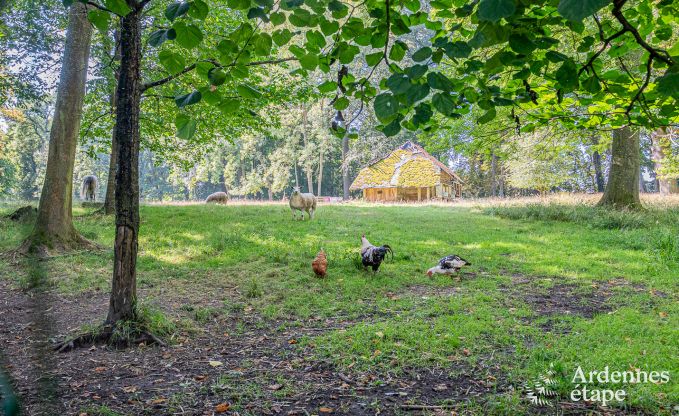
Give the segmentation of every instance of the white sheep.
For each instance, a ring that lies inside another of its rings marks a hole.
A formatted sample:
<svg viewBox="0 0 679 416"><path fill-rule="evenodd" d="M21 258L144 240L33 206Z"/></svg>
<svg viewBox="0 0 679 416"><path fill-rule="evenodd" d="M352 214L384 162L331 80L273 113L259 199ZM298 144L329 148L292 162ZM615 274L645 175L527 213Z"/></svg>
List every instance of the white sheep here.
<svg viewBox="0 0 679 416"><path fill-rule="evenodd" d="M316 206L316 196L312 193L301 193L300 188L297 186L293 188L293 191L290 197L289 203L292 213L294 221L297 219L297 211L299 211L301 215L301 220L304 220L304 211L306 211L309 216L309 220L313 219Z"/></svg>
<svg viewBox="0 0 679 416"><path fill-rule="evenodd" d="M227 204L228 200L228 195L224 192L215 192L207 197L205 203Z"/></svg>

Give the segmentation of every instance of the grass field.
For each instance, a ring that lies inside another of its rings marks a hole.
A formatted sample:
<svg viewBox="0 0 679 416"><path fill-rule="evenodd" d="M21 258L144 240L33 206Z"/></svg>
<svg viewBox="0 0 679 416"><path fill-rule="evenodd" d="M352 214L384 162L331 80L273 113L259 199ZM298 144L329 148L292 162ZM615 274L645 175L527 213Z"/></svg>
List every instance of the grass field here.
<svg viewBox="0 0 679 416"><path fill-rule="evenodd" d="M530 414L550 411L526 401L526 387L554 366L558 406L567 412L603 411L595 405L569 401L574 369L670 371L669 383L598 384L599 388L625 389L625 402L608 406L621 413L668 414L679 411L679 209L655 207L643 214L618 214L576 205L515 205L506 207L413 205L409 206L321 205L313 222L293 222L285 205L177 206L142 206L138 287L142 309L159 333L172 343L167 349L149 348L115 351L104 348L59 355L52 367L55 380L84 381L62 393L67 411L95 414L173 414L189 408L202 415L225 403L242 414L303 410L310 413L401 414L415 410L434 413L450 407L467 414ZM31 288L46 275L49 283L41 298L55 306L40 306L50 319L48 340L99 322L105 317L113 251L106 250L76 253L41 262L0 260L0 290L9 299L2 314L9 317L20 304L25 312L3 322L3 336L29 337L21 328L30 317ZM374 243L392 245L396 256L375 275L362 270L357 253L362 232ZM112 219L77 210L76 226L86 237L110 248L114 233ZM22 392L32 398L28 385L32 353L9 342L5 360L15 360L11 371ZM473 262L456 278L440 276L430 279L424 274L441 256L455 253ZM0 252L15 248L31 227L0 219ZM328 278L315 279L309 264L322 246L329 255ZM4 205L0 214L8 213L13 206ZM38 407L38 398L25 400Z"/></svg>

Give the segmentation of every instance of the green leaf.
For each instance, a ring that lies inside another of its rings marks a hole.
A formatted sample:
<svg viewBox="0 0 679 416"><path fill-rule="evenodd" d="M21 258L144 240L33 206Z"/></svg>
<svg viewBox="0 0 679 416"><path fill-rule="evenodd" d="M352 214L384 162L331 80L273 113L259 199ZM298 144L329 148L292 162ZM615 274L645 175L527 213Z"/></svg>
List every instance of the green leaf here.
<svg viewBox="0 0 679 416"><path fill-rule="evenodd" d="M408 48L406 44L404 42L400 41L396 41L391 48L389 55L389 59L393 61L399 61L403 59Z"/></svg>
<svg viewBox="0 0 679 416"><path fill-rule="evenodd" d="M596 76L591 76L591 77L582 82L583 87L587 92L594 93L601 91L601 86Z"/></svg>
<svg viewBox="0 0 679 416"><path fill-rule="evenodd" d="M409 105L415 104L416 102L425 98L430 93L430 88L428 84L410 84L409 88L405 93L406 100Z"/></svg>
<svg viewBox="0 0 679 416"><path fill-rule="evenodd" d="M125 16L133 10L127 5L126 0L104 0L104 4L106 8L110 10L114 13L121 16Z"/></svg>
<svg viewBox="0 0 679 416"><path fill-rule="evenodd" d="M411 86L411 84L408 77L403 74L393 74L387 79L386 84L389 89L396 95L402 94L408 91Z"/></svg>
<svg viewBox="0 0 679 416"><path fill-rule="evenodd" d="M176 33L174 29L161 29L151 33L148 40L148 44L153 47L158 47L162 45L166 40L171 40L176 38Z"/></svg>
<svg viewBox="0 0 679 416"><path fill-rule="evenodd" d="M161 64L166 70L172 74L175 74L183 70L186 66L186 62L183 56L177 53L168 50L164 50L159 53L158 57Z"/></svg>
<svg viewBox="0 0 679 416"><path fill-rule="evenodd" d="M555 77L563 89L571 90L578 86L578 79L577 68L574 62L569 60L562 64L560 68L555 72Z"/></svg>
<svg viewBox="0 0 679 416"><path fill-rule="evenodd" d="M192 138L195 133L197 124L196 120L191 119L189 116L182 114L178 114L175 119L175 125L177 129L176 135L180 138L186 140Z"/></svg>
<svg viewBox="0 0 679 416"><path fill-rule="evenodd" d="M225 72L219 68L215 67L208 71L208 78L211 84L217 86L223 85L226 80L227 76Z"/></svg>
<svg viewBox="0 0 679 416"><path fill-rule="evenodd" d="M191 49L196 47L201 43L203 39L203 35L201 30L195 25L191 24L187 25L182 22L176 22L173 27L176 33L176 42L181 46L187 49Z"/></svg>
<svg viewBox="0 0 679 416"><path fill-rule="evenodd" d="M254 99L259 98L262 96L261 92L251 86L247 84L241 84L237 86L237 90L240 96L244 98L250 98Z"/></svg>
<svg viewBox="0 0 679 416"><path fill-rule="evenodd" d="M168 5L165 11L165 15L168 20L173 21L177 18L182 16L188 12L191 6L188 2L184 1L178 1Z"/></svg>
<svg viewBox="0 0 679 416"><path fill-rule="evenodd" d="M580 21L587 17L591 16L602 8L613 2L610 0L560 0L558 7L558 12L567 19L573 21Z"/></svg>
<svg viewBox="0 0 679 416"><path fill-rule="evenodd" d="M536 45L524 34L512 34L509 38L509 44L510 48L516 52L521 54L528 55L536 49Z"/></svg>
<svg viewBox="0 0 679 416"><path fill-rule="evenodd" d="M310 71L315 69L318 65L319 60L318 59L318 55L311 53L310 54L306 54L299 58L299 62L302 68L303 68Z"/></svg>
<svg viewBox="0 0 679 416"><path fill-rule="evenodd" d="M397 120L394 120L383 128L382 131L385 135L385 136L390 137L394 136L400 132L401 128L400 119L395 119Z"/></svg>
<svg viewBox="0 0 679 416"><path fill-rule="evenodd" d="M334 102L333 106L335 109L340 111L344 110L349 107L350 101L345 97L340 97Z"/></svg>
<svg viewBox="0 0 679 416"><path fill-rule="evenodd" d="M201 20L205 20L208 15L209 11L209 7L204 1L200 0L193 0L190 5L190 8L188 12L188 15L196 19Z"/></svg>
<svg viewBox="0 0 679 416"><path fill-rule="evenodd" d="M251 4L250 0L228 0L227 3L229 8L239 10L246 10L250 8Z"/></svg>
<svg viewBox="0 0 679 416"><path fill-rule="evenodd" d="M427 81L430 87L436 89L446 91L453 91L454 87L453 83L444 75L440 73L435 72L431 72L427 74Z"/></svg>
<svg viewBox="0 0 679 416"><path fill-rule="evenodd" d="M675 65L669 68L664 75L657 79L657 89L659 93L665 96L672 96L679 99L679 66Z"/></svg>
<svg viewBox="0 0 679 416"><path fill-rule="evenodd" d="M454 42L445 44L444 50L447 56L452 59L455 58L465 58L469 56L472 52L472 48L465 42L459 41Z"/></svg>
<svg viewBox="0 0 679 416"><path fill-rule="evenodd" d="M405 71L404 71L411 79L416 80L423 76L427 71L427 69L428 69L426 65L417 64L405 69Z"/></svg>
<svg viewBox="0 0 679 416"><path fill-rule="evenodd" d="M202 94L198 91L193 91L191 93L179 96L175 98L175 102L178 107L181 108L198 103L202 98Z"/></svg>
<svg viewBox="0 0 679 416"><path fill-rule="evenodd" d="M512 16L516 10L515 0L480 0L477 13L478 13L479 20L495 22L499 21L502 17L506 18Z"/></svg>
<svg viewBox="0 0 679 416"><path fill-rule="evenodd" d="M254 41L254 50L257 55L263 56L267 56L270 54L272 46L272 40L271 36L266 33L260 33Z"/></svg>
<svg viewBox="0 0 679 416"><path fill-rule="evenodd" d="M273 31L272 37L273 41L279 46L282 46L288 43L291 39L293 35L291 31L286 28L287 29L278 30L274 32Z"/></svg>
<svg viewBox="0 0 679 416"><path fill-rule="evenodd" d="M478 123L483 124L487 123L493 120L496 116L496 111L494 107L491 107L488 111L478 118L477 121Z"/></svg>
<svg viewBox="0 0 679 416"><path fill-rule="evenodd" d="M455 109L455 104L452 98L448 94L440 93L436 93L432 98L432 103L435 109L439 112L447 116L452 115Z"/></svg>
<svg viewBox="0 0 679 416"><path fill-rule="evenodd" d="M554 63L563 62L568 60L567 56L559 52L555 51L548 51L545 55L545 56L549 61Z"/></svg>
<svg viewBox="0 0 679 416"><path fill-rule="evenodd" d="M386 93L382 93L375 98L374 102L374 106L375 114L378 119L383 122L389 121L392 116L398 112L399 105L397 100L392 94Z"/></svg>
<svg viewBox="0 0 679 416"><path fill-rule="evenodd" d="M273 13L269 15L270 20L273 25L276 26L283 24L286 20L285 14L281 12L276 12L278 13Z"/></svg>
<svg viewBox="0 0 679 416"><path fill-rule="evenodd" d="M335 33L339 30L339 23L335 21L322 20L320 24L321 31L327 36L329 36Z"/></svg>
<svg viewBox="0 0 679 416"><path fill-rule="evenodd" d="M468 102L473 103L477 101L479 97L479 94L472 88L465 88L462 93L467 100Z"/></svg>
<svg viewBox="0 0 679 416"><path fill-rule="evenodd" d="M202 87L198 89L200 90L202 97L202 101L210 105L216 105L221 102L221 95L217 89L211 85L209 86Z"/></svg>
<svg viewBox="0 0 679 416"><path fill-rule="evenodd" d="M369 54L365 56L366 61L368 65L372 67L373 66L377 65L381 60L383 56L383 52L377 52L375 53Z"/></svg>
<svg viewBox="0 0 679 416"><path fill-rule="evenodd" d="M430 105L426 103L420 103L415 109L415 114L412 119L413 123L417 126L423 125L429 121L433 115L433 111Z"/></svg>
<svg viewBox="0 0 679 416"><path fill-rule="evenodd" d="M269 18L268 16L262 7L254 7L250 8L247 14L247 18L249 19L253 19L258 18L265 22L269 22Z"/></svg>
<svg viewBox="0 0 679 416"><path fill-rule="evenodd" d="M432 56L432 49L429 47L423 47L415 52L412 56L413 61L417 62L421 62L427 59Z"/></svg>
<svg viewBox="0 0 679 416"><path fill-rule="evenodd" d="M238 99L232 99L226 98L222 100L222 101L218 106L219 109L222 113L227 114L232 114L238 111L240 107L241 103Z"/></svg>
<svg viewBox="0 0 679 416"><path fill-rule="evenodd" d="M335 91L337 88L337 83L333 81L326 81L318 86L318 88L319 92L323 93L327 93Z"/></svg>
<svg viewBox="0 0 679 416"><path fill-rule="evenodd" d="M324 47L326 43L324 35L317 31L307 31L305 35L309 44L308 43L307 48L316 50L320 51L320 49Z"/></svg>
<svg viewBox="0 0 679 416"><path fill-rule="evenodd" d="M104 33L108 31L110 19L110 14L104 11L96 9L97 10L90 10L88 13L88 20L100 31Z"/></svg>

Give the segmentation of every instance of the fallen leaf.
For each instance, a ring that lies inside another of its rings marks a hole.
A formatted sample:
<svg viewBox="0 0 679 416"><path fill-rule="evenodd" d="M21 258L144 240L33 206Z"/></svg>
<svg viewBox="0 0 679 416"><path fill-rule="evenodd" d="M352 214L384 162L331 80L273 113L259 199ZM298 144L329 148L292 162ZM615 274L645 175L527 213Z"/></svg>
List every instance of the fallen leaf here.
<svg viewBox="0 0 679 416"><path fill-rule="evenodd" d="M203 381L208 377L205 375L196 375L195 377L194 375L194 380L197 381Z"/></svg>
<svg viewBox="0 0 679 416"><path fill-rule="evenodd" d="M221 403L215 406L215 412L218 413L223 413L229 410L230 406L230 404L225 402L223 403Z"/></svg>
<svg viewBox="0 0 679 416"><path fill-rule="evenodd" d="M384 333L380 331L376 332L375 331L375 335L379 338L384 338Z"/></svg>
<svg viewBox="0 0 679 416"><path fill-rule="evenodd" d="M137 387L135 386L124 386L122 390L127 393L133 393L137 391Z"/></svg>
<svg viewBox="0 0 679 416"><path fill-rule="evenodd" d="M438 384L433 387L433 390L438 392L447 390L448 386L445 384Z"/></svg>
<svg viewBox="0 0 679 416"><path fill-rule="evenodd" d="M167 399L163 398L158 398L154 400L151 402L155 405L163 403L167 401Z"/></svg>
<svg viewBox="0 0 679 416"><path fill-rule="evenodd" d="M106 369L106 367L96 367L94 370L95 372L100 373L105 371Z"/></svg>
<svg viewBox="0 0 679 416"><path fill-rule="evenodd" d="M267 387L269 388L267 389L275 391L279 390L283 388L283 385L281 384L274 384Z"/></svg>
<svg viewBox="0 0 679 416"><path fill-rule="evenodd" d="M213 360L209 361L209 365L213 367L218 367L223 365L223 363L219 361L211 361Z"/></svg>
<svg viewBox="0 0 679 416"><path fill-rule="evenodd" d="M297 340L295 339L290 339L288 342L290 345L298 343L297 342Z"/></svg>
<svg viewBox="0 0 679 416"><path fill-rule="evenodd" d="M463 349L463 354L466 356L470 356L471 354L470 350L466 348Z"/></svg>
<svg viewBox="0 0 679 416"><path fill-rule="evenodd" d="M318 410L322 413L330 413L334 412L334 409L327 407L322 407Z"/></svg>
<svg viewBox="0 0 679 416"><path fill-rule="evenodd" d="M162 356L163 359L167 359L171 358L171 354L169 353L164 353Z"/></svg>
<svg viewBox="0 0 679 416"><path fill-rule="evenodd" d="M668 315L668 313L666 312L659 312L659 316L663 318L666 318Z"/></svg>

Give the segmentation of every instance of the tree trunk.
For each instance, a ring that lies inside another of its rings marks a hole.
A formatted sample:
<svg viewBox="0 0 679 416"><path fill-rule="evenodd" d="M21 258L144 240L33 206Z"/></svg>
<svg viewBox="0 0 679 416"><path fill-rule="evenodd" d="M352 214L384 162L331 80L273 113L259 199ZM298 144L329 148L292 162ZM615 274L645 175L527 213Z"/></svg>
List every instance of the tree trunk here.
<svg viewBox="0 0 679 416"><path fill-rule="evenodd" d="M119 158L116 176L115 201L116 215L116 230L114 248L114 267L109 311L106 323L112 325L121 320L133 320L136 316L136 265L138 245L139 219L139 185L138 168L140 135L139 126L141 87L141 75L140 71L141 57L141 10L134 10L121 19L121 64L117 92L118 104L116 112L115 140L117 144Z"/></svg>
<svg viewBox="0 0 679 416"><path fill-rule="evenodd" d="M318 181L317 186L317 195L315 196L321 196L322 187L323 173L323 165L324 153L322 147L319 152L319 169L317 181Z"/></svg>
<svg viewBox="0 0 679 416"><path fill-rule="evenodd" d="M639 137L638 132L634 132L628 127L624 127L613 131L612 154L611 163L607 185L603 196L597 205L602 206L610 206L619 209L627 208L630 209L637 209L641 208L639 193L640 152Z"/></svg>
<svg viewBox="0 0 679 416"><path fill-rule="evenodd" d="M74 2L69 11L69 21L53 121L51 129L47 164L35 228L22 247L28 251L41 253L45 255L51 250L68 250L88 243L74 228L72 217L73 172L84 98L92 31L91 25L87 17L87 7L79 2Z"/></svg>
<svg viewBox="0 0 679 416"><path fill-rule="evenodd" d="M112 133L112 140L106 192L104 204L101 210L105 215L113 214L115 209L115 177L116 173L118 156L117 145L115 135L115 126ZM120 34L117 29L114 33L114 55L113 60L119 62L121 57L120 46ZM111 105L112 111L116 111L117 103L116 92L119 75L118 71L115 72L115 82L114 89L111 95Z"/></svg>
<svg viewBox="0 0 679 416"><path fill-rule="evenodd" d="M666 151L672 151L668 149L668 143L663 143L662 137L668 134L667 128L659 128L651 134L652 146L651 153L651 157L654 163L654 172L655 170L658 185L658 189L661 195L667 195L679 192L679 188L676 178L670 178L662 177L663 164L666 156Z"/></svg>
<svg viewBox="0 0 679 416"><path fill-rule="evenodd" d="M493 197L497 196L497 156L492 151L491 156L491 173L490 171L491 177L491 196Z"/></svg>
<svg viewBox="0 0 679 416"><path fill-rule="evenodd" d="M350 186L349 169L348 163L349 143L349 138L347 134L345 134L342 141L342 171L343 193L343 200L349 200L349 190Z"/></svg>
<svg viewBox="0 0 679 416"><path fill-rule="evenodd" d="M601 156L597 150L592 153L592 162L594 167L595 175L595 183L597 192L604 192L605 188L605 184L601 160Z"/></svg>

